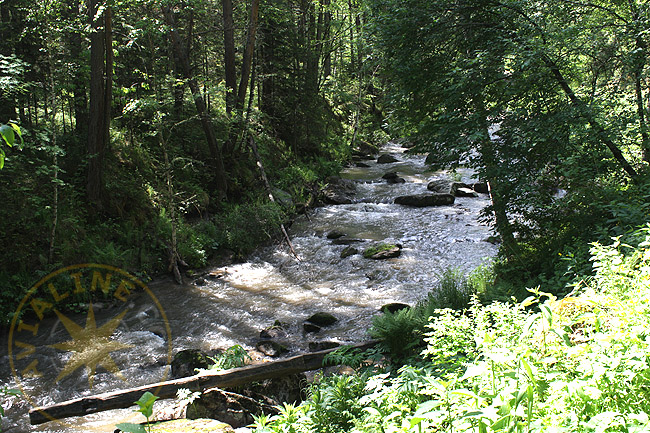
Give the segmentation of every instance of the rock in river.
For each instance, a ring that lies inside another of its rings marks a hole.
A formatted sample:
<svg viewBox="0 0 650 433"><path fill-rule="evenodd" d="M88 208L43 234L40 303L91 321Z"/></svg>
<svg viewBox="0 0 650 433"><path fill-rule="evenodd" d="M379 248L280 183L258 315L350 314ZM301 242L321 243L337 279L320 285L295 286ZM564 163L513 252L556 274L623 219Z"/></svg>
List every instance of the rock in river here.
<svg viewBox="0 0 650 433"><path fill-rule="evenodd" d="M385 164L392 163L400 161L399 160L393 156L388 154L383 154L377 159L377 163L381 164Z"/></svg>
<svg viewBox="0 0 650 433"><path fill-rule="evenodd" d="M366 249L363 254L364 257L370 259L379 260L399 257L401 254L402 246L400 245L383 243L379 243Z"/></svg>
<svg viewBox="0 0 650 433"><path fill-rule="evenodd" d="M421 194L402 196L396 198L394 202L397 204L416 207L441 206L454 204L455 198L454 196L450 194L428 194Z"/></svg>

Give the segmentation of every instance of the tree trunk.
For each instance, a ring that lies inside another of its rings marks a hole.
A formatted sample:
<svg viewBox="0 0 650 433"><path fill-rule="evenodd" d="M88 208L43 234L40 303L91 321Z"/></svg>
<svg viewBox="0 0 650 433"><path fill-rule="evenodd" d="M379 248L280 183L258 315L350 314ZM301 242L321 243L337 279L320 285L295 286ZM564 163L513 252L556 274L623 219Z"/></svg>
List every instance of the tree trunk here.
<svg viewBox="0 0 650 433"><path fill-rule="evenodd" d="M162 11L166 21L170 28L170 36L175 53L180 63L180 68L188 82L189 87L194 100L196 109L200 119L213 162L216 187L220 198L224 198L227 192L227 184L221 151L217 143L216 136L213 127L212 120L207 110L204 99L197 81L193 76L186 47L182 42L176 28L175 19L172 11L169 7L163 6Z"/></svg>
<svg viewBox="0 0 650 433"><path fill-rule="evenodd" d="M99 0L90 0L88 10L91 27L91 33L90 37L91 47L90 108L89 117L87 150L89 162L86 191L89 202L100 210L103 205L103 172L104 158L109 139L110 123L110 110L112 91L112 48L111 25L111 10L108 6L101 16L96 16L99 4Z"/></svg>
<svg viewBox="0 0 650 433"><path fill-rule="evenodd" d="M237 110L242 110L243 108L249 81L255 44L257 27L259 14L259 0L252 0L246 47L245 47L242 65L241 77L237 96L236 107Z"/></svg>
<svg viewBox="0 0 650 433"><path fill-rule="evenodd" d="M88 125L88 105L86 85L87 78L84 74L78 73L72 77L73 93L73 111L75 122L75 132L78 137L86 137ZM82 52L82 36L80 30L76 28L72 28L68 33L67 38L67 43L72 61L76 70L78 71L82 70L83 59ZM80 13L79 0L68 0L66 11L70 20L74 20Z"/></svg>
<svg viewBox="0 0 650 433"><path fill-rule="evenodd" d="M581 115L589 124L596 133L599 139L610 151L614 157L619 163L631 179L636 182L639 177L636 171L625 157L619 148L612 140L604 127L596 120L580 98L575 94L567 81L561 72L557 64L547 55L542 53L542 60L550 70L553 76L574 106L578 109Z"/></svg>
<svg viewBox="0 0 650 433"><path fill-rule="evenodd" d="M233 11L232 0L222 0L223 14L224 38L224 53L226 86L227 90L226 99L226 111L229 115L235 107L237 95L235 52Z"/></svg>

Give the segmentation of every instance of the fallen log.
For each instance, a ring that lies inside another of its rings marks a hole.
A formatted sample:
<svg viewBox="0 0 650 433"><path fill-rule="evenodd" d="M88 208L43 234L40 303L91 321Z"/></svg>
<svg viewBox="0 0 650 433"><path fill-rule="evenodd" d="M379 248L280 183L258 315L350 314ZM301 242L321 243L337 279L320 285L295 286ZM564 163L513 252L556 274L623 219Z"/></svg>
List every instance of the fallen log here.
<svg viewBox="0 0 650 433"><path fill-rule="evenodd" d="M296 356L285 359L221 371L206 371L193 376L95 395L96 396L83 397L30 410L29 415L31 424L35 425L70 417L75 416L81 416L113 409L127 408L134 405L144 392L152 392L160 398L174 398L179 389L186 388L192 391L201 391L205 389L218 387L225 388L239 386L247 383L269 379L322 368L325 356L337 349L330 349ZM352 346L361 350L368 349L376 345L378 341L371 341Z"/></svg>

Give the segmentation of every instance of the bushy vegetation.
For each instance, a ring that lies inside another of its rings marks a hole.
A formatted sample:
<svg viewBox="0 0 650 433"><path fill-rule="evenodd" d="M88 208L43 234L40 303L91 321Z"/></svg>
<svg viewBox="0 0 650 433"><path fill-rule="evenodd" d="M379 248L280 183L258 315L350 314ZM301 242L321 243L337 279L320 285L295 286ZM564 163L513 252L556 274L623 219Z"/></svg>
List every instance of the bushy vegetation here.
<svg viewBox="0 0 650 433"><path fill-rule="evenodd" d="M284 406L279 416L257 418L256 432L533 432L644 432L650 429L650 234L648 226L622 237L618 237L609 245L594 243L590 248L594 274L577 281L569 295L561 299L535 288L524 302L495 302L482 304L476 295L464 311L445 308L433 311L423 334L424 349L397 370L394 365L365 367L353 376L333 376L313 385L309 399L299 406Z"/></svg>

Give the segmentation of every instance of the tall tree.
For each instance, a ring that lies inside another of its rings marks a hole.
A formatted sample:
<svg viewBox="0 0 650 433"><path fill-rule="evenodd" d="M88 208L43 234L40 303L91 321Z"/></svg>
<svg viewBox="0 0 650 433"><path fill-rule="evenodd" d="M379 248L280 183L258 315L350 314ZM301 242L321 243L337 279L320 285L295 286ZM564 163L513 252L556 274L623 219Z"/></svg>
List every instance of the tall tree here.
<svg viewBox="0 0 650 433"><path fill-rule="evenodd" d="M213 173L217 192L223 198L227 193L227 184L222 154L221 150L217 142L213 124L198 83L192 72L189 54L179 34L174 14L171 8L163 5L162 10L165 19L169 27L169 33L173 48L180 65L179 66L187 80L202 127L212 159Z"/></svg>
<svg viewBox="0 0 650 433"><path fill-rule="evenodd" d="M105 154L110 144L110 135L112 88L113 55L112 38L112 11L110 3L104 3L99 0L90 0L88 10L91 31L90 38L90 103L87 150L89 161L86 190L89 201L101 210L103 203L103 175Z"/></svg>

